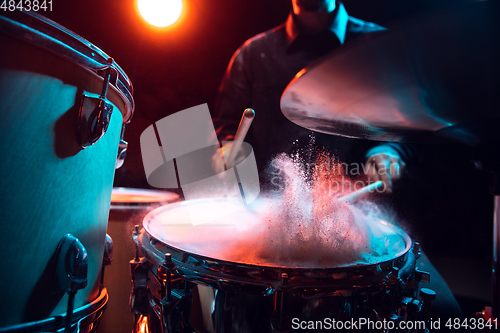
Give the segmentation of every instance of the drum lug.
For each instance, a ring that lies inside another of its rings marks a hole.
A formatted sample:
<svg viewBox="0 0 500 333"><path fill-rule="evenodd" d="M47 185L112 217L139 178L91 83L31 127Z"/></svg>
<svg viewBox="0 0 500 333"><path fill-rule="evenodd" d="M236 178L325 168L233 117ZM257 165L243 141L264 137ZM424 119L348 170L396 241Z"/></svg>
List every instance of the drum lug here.
<svg viewBox="0 0 500 333"><path fill-rule="evenodd" d="M113 254L113 241L111 237L107 234L106 235L104 247L103 259L101 273L101 284L104 284L104 280L105 266L109 266L112 262Z"/></svg>
<svg viewBox="0 0 500 333"><path fill-rule="evenodd" d="M415 280L419 282L425 283L429 283L430 281L430 273L423 271L421 271L417 268L415 271Z"/></svg>
<svg viewBox="0 0 500 333"><path fill-rule="evenodd" d="M78 140L80 147L84 149L95 144L106 132L108 127L113 110L113 104L106 98L113 62L113 58L108 58L107 62L107 66L104 78L103 85L100 96L92 96L95 94L84 93L81 100L79 111L78 124L77 128L78 132Z"/></svg>
<svg viewBox="0 0 500 333"><path fill-rule="evenodd" d="M149 311L149 299L148 280L149 282L148 271L149 269L147 261L145 258L135 258L129 261L131 278L133 284L133 288L132 293L130 297L130 309L131 313L143 315L147 315Z"/></svg>
<svg viewBox="0 0 500 333"><path fill-rule="evenodd" d="M125 124L122 128L118 151L117 159L115 165L115 169L116 169L120 168L123 164L126 157L127 150L128 148L128 142L124 141L124 136Z"/></svg>
<svg viewBox="0 0 500 333"><path fill-rule="evenodd" d="M422 309L422 314L423 316L427 321L430 317L430 312L431 304L436 298L436 293L434 290L426 288L421 288L420 292L420 296L421 296L423 300Z"/></svg>
<svg viewBox="0 0 500 333"><path fill-rule="evenodd" d="M87 276L88 258L86 249L78 239L72 235L68 233L60 241L56 250L56 260L54 278L55 284L53 285L52 292L68 292L86 288L87 284Z"/></svg>
<svg viewBox="0 0 500 333"><path fill-rule="evenodd" d="M170 298L166 296L160 301L161 309L162 324L165 332L184 332L190 320L191 312L191 306L190 308L192 293L190 289L176 289L171 292Z"/></svg>
<svg viewBox="0 0 500 333"><path fill-rule="evenodd" d="M422 302L419 300L415 298L409 297L402 297L401 302L401 306L398 311L398 316L404 320L409 321L418 319L418 314L420 313L422 306Z"/></svg>
<svg viewBox="0 0 500 333"><path fill-rule="evenodd" d="M131 279L134 284L134 289L139 288L147 288L148 284L148 266L147 261L144 257L139 259L141 261L137 261L134 259L129 261L130 269Z"/></svg>
<svg viewBox="0 0 500 333"><path fill-rule="evenodd" d="M276 292L275 303L275 312L273 316L271 325L273 332L289 332L290 330L288 323L288 321L292 319L288 316L286 316L287 312L288 296L289 280L289 276L286 272L281 274L280 289Z"/></svg>
<svg viewBox="0 0 500 333"><path fill-rule="evenodd" d="M132 313L147 316L149 311L149 291L148 287L149 277L149 268L147 260L143 257L140 257L139 248L137 243L137 239L141 234L139 225L135 225L132 236L136 244L135 254L135 258L129 261L130 276L133 284L133 289L130 298L130 310Z"/></svg>
<svg viewBox="0 0 500 333"><path fill-rule="evenodd" d="M165 253L164 261L163 264L158 266L157 273L156 275L161 284L161 295L162 299L160 300L162 323L164 332L179 332L184 331L185 323L189 323L190 315L190 301L187 299L191 297L191 290L187 287L187 283L185 289L172 289L172 272L175 266L172 260L171 253Z"/></svg>
<svg viewBox="0 0 500 333"><path fill-rule="evenodd" d="M107 266L111 264L112 263L113 255L113 241L110 235L108 234L106 234L105 242L104 246L103 261L103 266Z"/></svg>
<svg viewBox="0 0 500 333"><path fill-rule="evenodd" d="M419 242L414 242L414 243L412 251L415 256L415 260L417 260L419 259L421 255L420 244Z"/></svg>
<svg viewBox="0 0 500 333"><path fill-rule="evenodd" d="M88 259L87 251L81 242L75 237L68 233L60 241L56 250L56 259L54 277L55 284L53 288L53 292L68 292L68 302L66 314L66 319L65 332L68 333L72 331L72 317L74 309L74 302L75 296L78 290L83 289L87 287Z"/></svg>

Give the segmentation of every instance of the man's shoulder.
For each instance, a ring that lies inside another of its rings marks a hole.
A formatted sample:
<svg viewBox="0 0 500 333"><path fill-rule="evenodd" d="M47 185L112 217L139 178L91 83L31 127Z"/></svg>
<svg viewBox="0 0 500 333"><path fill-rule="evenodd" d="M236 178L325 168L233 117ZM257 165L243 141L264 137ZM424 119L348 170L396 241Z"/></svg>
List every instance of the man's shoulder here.
<svg viewBox="0 0 500 333"><path fill-rule="evenodd" d="M353 17L350 16L348 20L347 27L347 32L357 34L368 33L386 30L387 29L375 23L366 21Z"/></svg>
<svg viewBox="0 0 500 333"><path fill-rule="evenodd" d="M258 34L250 38L243 44L242 48L246 48L249 49L257 47L258 48L265 47L270 44L275 44L286 37L285 24L281 24L281 25Z"/></svg>

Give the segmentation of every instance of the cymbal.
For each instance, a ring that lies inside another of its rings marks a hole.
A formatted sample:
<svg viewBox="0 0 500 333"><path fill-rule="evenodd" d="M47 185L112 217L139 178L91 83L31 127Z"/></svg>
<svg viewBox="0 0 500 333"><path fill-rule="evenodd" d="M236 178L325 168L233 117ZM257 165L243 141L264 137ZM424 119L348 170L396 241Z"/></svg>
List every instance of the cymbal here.
<svg viewBox="0 0 500 333"><path fill-rule="evenodd" d="M498 1L483 1L444 9L399 23L387 31L366 35L333 51L299 72L284 91L281 100L282 113L291 121L303 127L319 132L344 136L386 141L438 141L443 137L472 144L500 139L492 130L500 125L500 25L496 17L500 13Z"/></svg>

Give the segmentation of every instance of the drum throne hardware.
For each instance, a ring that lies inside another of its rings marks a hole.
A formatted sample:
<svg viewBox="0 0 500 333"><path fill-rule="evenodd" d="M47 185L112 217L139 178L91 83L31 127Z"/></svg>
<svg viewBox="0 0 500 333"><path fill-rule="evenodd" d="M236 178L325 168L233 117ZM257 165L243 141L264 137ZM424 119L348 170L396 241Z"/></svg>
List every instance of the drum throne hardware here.
<svg viewBox="0 0 500 333"><path fill-rule="evenodd" d="M1 283L11 286L0 291L0 299L16 301L0 305L0 332L94 332L108 301L107 289L100 283L104 277L103 265L111 263L112 241L106 237L107 218L115 169L122 166L128 144L123 139L125 124L129 122L134 112L133 87L128 77L112 58L85 39L45 17L32 12L15 11L0 13L0 42L4 49L0 56L0 105L4 120L0 125L0 150L5 157L0 165L0 171L7 176L0 179L0 188L4 194L0 218L6 225L5 235L16 235L15 227L23 227L24 237L9 236L2 243L2 250L11 252L6 265L15 267L2 273Z"/></svg>
<svg viewBox="0 0 500 333"><path fill-rule="evenodd" d="M418 243L413 243L406 235L407 249L392 260L371 265L358 265L334 268L304 268L260 266L226 261L196 254L176 248L157 238L148 231L136 226L133 235L136 246L136 256L130 262L130 270L133 287L130 303L132 312L136 315L136 332L142 332L146 321L150 332L290 332L293 318L304 320L322 320L326 318L341 320L368 318L374 321L393 320L397 328L397 322L422 320L428 322L430 307L435 295L432 290L418 287L420 282L429 282L430 277L428 273L418 270L417 263L420 254ZM194 314L200 312L198 300L201 287L214 291L213 308L209 310L212 325L203 326ZM148 217L154 216L156 211L168 211L167 205L149 213ZM259 316L248 314L256 308Z"/></svg>

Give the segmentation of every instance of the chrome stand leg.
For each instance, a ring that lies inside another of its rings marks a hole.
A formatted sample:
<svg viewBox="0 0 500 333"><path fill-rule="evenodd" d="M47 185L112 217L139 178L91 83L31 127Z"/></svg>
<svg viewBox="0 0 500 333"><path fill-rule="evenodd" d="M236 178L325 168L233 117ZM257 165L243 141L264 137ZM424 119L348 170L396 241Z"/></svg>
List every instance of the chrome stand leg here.
<svg viewBox="0 0 500 333"><path fill-rule="evenodd" d="M492 314L494 318L499 318L500 296L500 275L499 277L500 269L500 228L500 196L495 194L494 201L495 199L494 208L493 235L493 247L492 270Z"/></svg>

